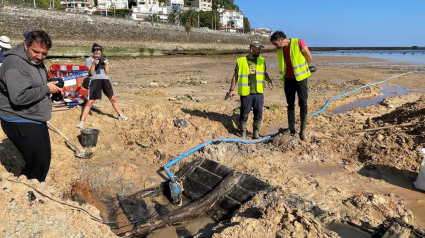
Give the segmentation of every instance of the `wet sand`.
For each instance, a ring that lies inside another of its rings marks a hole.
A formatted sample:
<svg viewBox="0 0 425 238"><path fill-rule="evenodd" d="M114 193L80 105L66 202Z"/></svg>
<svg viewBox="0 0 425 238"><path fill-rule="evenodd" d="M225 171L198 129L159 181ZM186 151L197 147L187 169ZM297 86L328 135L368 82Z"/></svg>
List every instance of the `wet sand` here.
<svg viewBox="0 0 425 238"><path fill-rule="evenodd" d="M205 156L241 172L249 174L280 188L271 195L280 197L275 204L267 204L267 199L262 202L246 204L242 210L257 206L266 213L274 208L286 207L293 195L302 196L300 202L311 203L327 213L315 218L318 224L314 230L316 237L331 233L323 228L330 223L343 217L359 224L364 220L376 227L385 220L385 215L408 220L410 224L425 228L424 213L420 208L425 198L423 193L413 192L411 181L419 168L418 148L422 145L422 132L418 129L413 136L405 128L354 135L353 131L394 123L391 116L398 113L397 108L408 103L419 102L409 108L409 119L399 116L398 123L423 121L422 100L424 74L411 74L391 79L385 85L403 87L413 91L406 95L386 99L387 104L377 104L364 108L355 108L341 114L326 113L350 103L379 96L380 86L370 87L330 103L325 112L309 119L306 142L300 141L297 135L290 137L277 137L269 144L247 145L222 144L211 146L187 158L187 162L198 156ZM60 136L51 131L52 151L52 165L45 184L30 183L37 188L58 198L65 197L65 201L70 202L72 191L79 192L75 187L76 182L86 184L96 200L80 194L80 199L96 207L105 207L105 198L121 194L131 194L139 190L156 186L166 178L165 173L158 170L173 158L202 143L215 138L238 138L237 126L239 99L223 101L229 86L238 55L216 56L174 56L135 58L111 58L111 78L118 101L129 121L118 121L112 107L106 98L95 103L98 108L86 119L86 128L95 128L100 130L98 145L90 150L96 155L90 160L75 159L71 150ZM323 107L327 100L366 84L381 81L408 71L412 67L368 64L378 60L369 58L317 56L313 61L318 69L309 79L309 112L313 113ZM17 228L19 219L45 236L49 227L32 222L42 216L58 220L68 226L58 228L61 233L71 232L70 226L74 227L75 233L90 231L94 236L112 234L106 225L82 220L88 214L74 212L67 208L61 209L61 213L74 219L64 219L57 211L57 205L37 206L37 213L26 212L26 217L3 219L0 227L4 230L17 230L16 235L22 237L25 233ZM24 195L29 187L12 185L6 179L16 179L6 173L6 168L10 171L17 171L19 154L0 131L2 161L0 186L13 188L13 192L0 196L0 200L4 205L0 211L11 218L16 211L10 198L23 204L27 203ZM279 85L278 68L269 66L267 70L273 79L275 89L265 91L265 106L274 106L264 110L261 134L265 135L286 127L286 104L283 90ZM256 220L240 217L237 212L234 219L239 224L226 228L216 228L214 237L245 236L250 229L268 229L256 237L275 237L287 220L270 215ZM82 109L77 107L66 111L55 112L51 121L75 143L80 132L76 127ZM380 203L366 199L361 207L346 202L365 198L370 193L380 198ZM178 118L188 120L187 128L176 128L173 121ZM83 59L51 60L47 63L59 62L81 64ZM268 66L276 63L275 54L264 54ZM312 215L305 205L298 205L304 219ZM101 216L106 220L114 219L106 214L110 208L103 208ZM252 119L250 115L248 129L251 133ZM377 175L391 171L389 177ZM31 208L21 207L21 212ZM394 179L403 181L395 184ZM178 170L179 164L172 168ZM396 196L385 196L392 193ZM293 211L287 208L286 213Z"/></svg>

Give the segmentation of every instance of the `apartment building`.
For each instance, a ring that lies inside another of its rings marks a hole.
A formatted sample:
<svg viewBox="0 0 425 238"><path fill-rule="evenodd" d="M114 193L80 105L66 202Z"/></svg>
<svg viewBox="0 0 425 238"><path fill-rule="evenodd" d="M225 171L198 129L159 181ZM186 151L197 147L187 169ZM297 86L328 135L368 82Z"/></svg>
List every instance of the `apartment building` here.
<svg viewBox="0 0 425 238"><path fill-rule="evenodd" d="M244 24L243 20L244 16L242 12L239 12L234 10L230 10L218 9L220 13L220 21L221 25L226 26L232 27L238 29L242 29L244 25L242 24Z"/></svg>
<svg viewBox="0 0 425 238"><path fill-rule="evenodd" d="M212 11L212 0L192 0L191 5L191 7L195 8L198 11Z"/></svg>
<svg viewBox="0 0 425 238"><path fill-rule="evenodd" d="M65 11L80 12L84 12L95 6L94 4L94 0L60 0L59 2L66 7Z"/></svg>
<svg viewBox="0 0 425 238"><path fill-rule="evenodd" d="M184 5L184 0L166 0L166 4L167 6L171 6L175 5L181 7L185 6Z"/></svg>
<svg viewBox="0 0 425 238"><path fill-rule="evenodd" d="M136 20L142 20L148 17L152 17L153 15L157 15L160 21L165 23L168 19L168 12L167 7L162 5L160 6L158 0L138 0L137 4L139 4L137 6L132 8L132 14L131 19Z"/></svg>
<svg viewBox="0 0 425 238"><path fill-rule="evenodd" d="M129 5L128 0L98 0L98 9L113 9L111 8L120 9L128 9L129 7Z"/></svg>

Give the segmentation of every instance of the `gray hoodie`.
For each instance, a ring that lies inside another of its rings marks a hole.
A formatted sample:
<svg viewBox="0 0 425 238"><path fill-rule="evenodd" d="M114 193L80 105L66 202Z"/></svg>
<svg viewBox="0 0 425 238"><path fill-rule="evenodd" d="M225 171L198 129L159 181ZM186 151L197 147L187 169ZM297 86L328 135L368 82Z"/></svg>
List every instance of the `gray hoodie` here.
<svg viewBox="0 0 425 238"><path fill-rule="evenodd" d="M8 97L1 93L0 96L0 114L4 116L19 118L23 118L36 121L43 122L50 120L52 112L49 87L47 85L47 72L43 63L36 65L31 64L27 56L23 44L21 44L4 53L6 58L0 68L0 80L7 89Z"/></svg>

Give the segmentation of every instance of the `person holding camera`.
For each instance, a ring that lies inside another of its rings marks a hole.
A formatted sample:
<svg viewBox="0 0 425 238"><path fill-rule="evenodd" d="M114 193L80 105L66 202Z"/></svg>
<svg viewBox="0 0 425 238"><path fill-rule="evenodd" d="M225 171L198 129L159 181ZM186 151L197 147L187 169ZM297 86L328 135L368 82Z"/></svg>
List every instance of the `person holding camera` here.
<svg viewBox="0 0 425 238"><path fill-rule="evenodd" d="M116 98L113 91L112 86L109 79L109 63L107 59L101 57L102 52L102 48L99 44L93 43L92 50L93 56L86 58L86 65L89 70L90 81L89 83L88 90L89 92L88 99L81 115L79 123L77 124L77 128L84 128L84 122L90 110L94 103L96 99L101 99L102 95L102 91L108 98L118 115L118 120L122 120L127 121L128 117L124 116L118 105Z"/></svg>
<svg viewBox="0 0 425 238"><path fill-rule="evenodd" d="M41 182L45 181L47 175L50 167L51 157L51 147L48 127L46 121L50 120L52 115L52 107L50 99L50 94L61 92L62 89L56 86L57 82L48 82L48 76L46 68L43 62L46 58L49 51L52 45L51 39L47 33L43 31L30 31L26 37L25 42L5 52L6 57L0 69L0 111L1 127L9 139L16 147L21 154L25 163L24 167L22 168L21 175L25 175L28 179L36 179Z"/></svg>

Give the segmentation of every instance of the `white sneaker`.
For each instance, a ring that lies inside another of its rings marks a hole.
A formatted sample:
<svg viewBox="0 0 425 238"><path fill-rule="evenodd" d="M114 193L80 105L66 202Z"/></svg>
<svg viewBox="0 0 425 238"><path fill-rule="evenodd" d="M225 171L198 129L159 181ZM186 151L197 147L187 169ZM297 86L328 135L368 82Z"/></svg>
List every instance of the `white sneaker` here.
<svg viewBox="0 0 425 238"><path fill-rule="evenodd" d="M130 119L122 114L120 114L118 118L118 120L128 121L126 120Z"/></svg>
<svg viewBox="0 0 425 238"><path fill-rule="evenodd" d="M80 121L77 125L76 127L81 129L82 128L84 127L84 121Z"/></svg>

